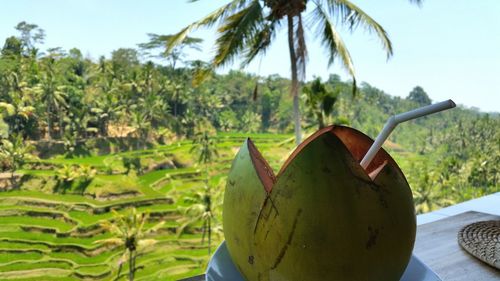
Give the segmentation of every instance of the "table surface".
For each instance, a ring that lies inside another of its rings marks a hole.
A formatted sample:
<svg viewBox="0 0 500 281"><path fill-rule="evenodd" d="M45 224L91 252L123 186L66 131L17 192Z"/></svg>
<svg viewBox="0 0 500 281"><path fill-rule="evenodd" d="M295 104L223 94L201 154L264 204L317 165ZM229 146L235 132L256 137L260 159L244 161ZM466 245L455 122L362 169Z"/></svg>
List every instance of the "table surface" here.
<svg viewBox="0 0 500 281"><path fill-rule="evenodd" d="M477 281L500 280L500 271L482 262L469 254L460 247L457 241L457 234L460 229L466 225L474 222L486 220L500 220L500 216L473 211L470 211L450 216L431 222L422 224L417 227L417 233L414 252L419 258L442 278L442 280L465 281ZM205 280L204 275L198 275L181 281L200 281Z"/></svg>
<svg viewBox="0 0 500 281"><path fill-rule="evenodd" d="M492 194L474 199L460 203L447 207L433 211L428 213L417 215L417 224L418 226L439 220L456 215L466 212L470 211L474 211L484 213L500 216L500 192Z"/></svg>
<svg viewBox="0 0 500 281"><path fill-rule="evenodd" d="M467 280L481 281L486 280L500 280L500 271L482 262L469 254L458 245L457 238L457 234L462 227L474 222L488 220L500 220L500 216L470 211L418 226L417 231L417 235L414 250L415 255L418 257L434 271L444 280L452 280L456 281Z"/></svg>

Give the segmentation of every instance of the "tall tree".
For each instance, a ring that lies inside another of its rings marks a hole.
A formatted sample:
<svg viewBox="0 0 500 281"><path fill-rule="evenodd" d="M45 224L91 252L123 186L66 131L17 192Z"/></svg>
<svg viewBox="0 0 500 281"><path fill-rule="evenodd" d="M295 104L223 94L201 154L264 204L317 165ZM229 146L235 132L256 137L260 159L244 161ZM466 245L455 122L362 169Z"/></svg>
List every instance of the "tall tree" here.
<svg viewBox="0 0 500 281"><path fill-rule="evenodd" d="M197 195L197 204L193 204L192 208L187 208L187 213L197 210L199 215L194 217L196 221L200 219L203 221L202 234L203 238L207 235L208 245L208 252L210 255L211 249L212 221L214 217L212 204L213 198L212 190L209 181L209 165L219 156L216 145L215 131L207 120L199 123L193 142L193 145L190 152L194 154L197 158L198 163L205 165L205 181L204 192ZM193 221L189 221L180 228L181 233L184 227Z"/></svg>
<svg viewBox="0 0 500 281"><path fill-rule="evenodd" d="M111 59L111 70L114 77L120 80L129 79L135 69L139 64L138 52L134 49L128 48L120 48L113 51Z"/></svg>
<svg viewBox="0 0 500 281"><path fill-rule="evenodd" d="M45 31L40 28L36 24L32 24L22 21L15 26L15 29L19 31L21 35L19 39L21 40L25 55L29 55L33 56L37 54L36 44L44 42L45 35Z"/></svg>
<svg viewBox="0 0 500 281"><path fill-rule="evenodd" d="M392 46L385 30L373 19L349 0L232 0L227 4L216 10L204 18L189 25L173 36L168 43L167 53L172 52L176 46L183 43L190 32L200 27L210 27L219 22L215 56L212 61L213 67L220 67L231 63L238 55L242 55L242 65L248 65L258 54L263 54L267 51L274 39L280 26L286 22L291 66L291 91L293 99L296 144L301 142L301 127L299 107L299 81L304 79L307 59L307 49L305 39L305 31L303 22L309 2L311 5L312 11L306 15L311 17L311 24L316 27L317 33L327 51L329 66L338 58L342 65L352 77L355 85L355 75L353 63L349 52L336 28L335 21L354 31L360 25L378 36L389 58L392 54ZM413 2L420 2L420 0L409 0Z"/></svg>
<svg viewBox="0 0 500 281"><path fill-rule="evenodd" d="M133 281L135 277L137 253L140 250L148 246L154 245L157 241L153 239L147 238L149 234L158 230L165 223L163 221L151 227L146 226L149 216L147 213L138 213L136 209L134 208L123 214L119 213L112 209L114 216L113 221L103 221L100 223L101 227L115 235L115 237L96 241L94 242L98 244L113 245L123 247L124 251L120 260L120 267L118 273L117 279L120 278L120 274L122 265L128 258L129 266L129 281Z"/></svg>
<svg viewBox="0 0 500 281"><path fill-rule="evenodd" d="M326 124L325 125L325 121L332 112L335 104L337 100L338 92L335 92L328 88L326 84L322 83L320 78L315 78L309 85L305 86L303 91L306 99L305 102L310 114L313 115L318 123L318 129L324 128Z"/></svg>
<svg viewBox="0 0 500 281"><path fill-rule="evenodd" d="M138 45L141 49L149 53L151 50L159 49L160 53L154 56L167 59L170 63L170 65L174 70L176 67L178 62L184 62L187 50L190 49L194 50L201 51L201 47L200 45L203 41L203 39L194 37L186 37L183 42L174 48L168 53L166 51L168 42L172 39L173 35L161 35L150 33L148 33L149 41Z"/></svg>
<svg viewBox="0 0 500 281"><path fill-rule="evenodd" d="M44 71L42 72L42 76L39 87L40 95L40 100L44 101L46 107L47 129L47 135L50 139L54 129L54 118L59 124L59 137L62 137L63 133L62 122L62 111L67 105L65 97L66 95L63 85L58 85L58 75L56 71L56 61L54 57L50 56L45 58L44 57L43 65Z"/></svg>
<svg viewBox="0 0 500 281"><path fill-rule="evenodd" d="M422 106L431 104L432 102L428 95L427 94L422 87L418 86L416 86L409 94L407 98L406 99L413 101L417 103Z"/></svg>
<svg viewBox="0 0 500 281"><path fill-rule="evenodd" d="M0 152L0 161L7 165L11 172L11 181L12 187L16 187L15 173L18 169L22 168L26 161L33 157L30 153L34 148L32 145L24 141L20 135L13 135L8 139L4 139L1 141Z"/></svg>
<svg viewBox="0 0 500 281"><path fill-rule="evenodd" d="M13 36L11 36L5 40L5 42L1 52L2 56L20 56L22 52L22 42L17 38Z"/></svg>

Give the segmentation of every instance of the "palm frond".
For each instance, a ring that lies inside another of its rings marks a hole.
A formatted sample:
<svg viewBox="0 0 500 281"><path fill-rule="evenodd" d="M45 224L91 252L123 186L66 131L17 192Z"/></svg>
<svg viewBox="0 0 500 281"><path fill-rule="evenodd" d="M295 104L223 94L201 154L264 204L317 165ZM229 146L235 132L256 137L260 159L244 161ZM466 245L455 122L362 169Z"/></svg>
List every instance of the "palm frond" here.
<svg viewBox="0 0 500 281"><path fill-rule="evenodd" d="M409 0L410 3L413 3L419 6L421 6L424 1L425 0Z"/></svg>
<svg viewBox="0 0 500 281"><path fill-rule="evenodd" d="M193 82L192 80L193 87L198 87L202 82L206 81L209 77L213 75L214 71L214 69L213 68L209 66L210 67L204 67L195 69L193 75Z"/></svg>
<svg viewBox="0 0 500 281"><path fill-rule="evenodd" d="M210 27L219 21L223 21L228 15L245 5L248 0L235 0L221 7L200 20L193 23L187 26L179 32L173 35L167 42L166 47L165 54L170 54L176 46L182 43L192 31L197 29L201 27Z"/></svg>
<svg viewBox="0 0 500 281"><path fill-rule="evenodd" d="M305 37L301 14L299 14L295 29L295 37L294 37L296 41L294 45L295 45L295 51L297 59L298 71L299 76L301 80L305 79L306 72L307 54L307 49L305 41Z"/></svg>
<svg viewBox="0 0 500 281"><path fill-rule="evenodd" d="M382 46L386 53L388 59L393 53L392 44L385 29L377 22L367 14L361 9L349 0L327 0L327 5L329 13L332 18L339 16L342 23L347 24L351 30L353 30L360 26L364 28L370 32L373 32L377 35L381 42ZM322 4L317 3L318 6Z"/></svg>
<svg viewBox="0 0 500 281"><path fill-rule="evenodd" d="M264 54L270 46L276 34L276 28L279 23L278 21L272 21L262 25L255 33L255 34L249 43L249 45L244 54L244 59L241 64L242 67L249 64L258 54Z"/></svg>
<svg viewBox="0 0 500 281"><path fill-rule="evenodd" d="M184 211L184 215L192 217L193 216L197 217L198 216L204 212L205 208L205 207L203 204L199 203L194 203L196 204L191 204L190 206L185 208L183 211Z"/></svg>
<svg viewBox="0 0 500 281"><path fill-rule="evenodd" d="M5 113L5 115L14 115L15 113L15 106L11 104L4 102L0 102L0 111L1 113Z"/></svg>
<svg viewBox="0 0 500 281"><path fill-rule="evenodd" d="M162 227L165 223L165 221L162 221L160 222L149 229L145 232L145 234L149 234L150 233L155 232Z"/></svg>
<svg viewBox="0 0 500 281"><path fill-rule="evenodd" d="M138 247L142 248L142 249L156 244L158 241L154 239L143 239L138 241Z"/></svg>
<svg viewBox="0 0 500 281"><path fill-rule="evenodd" d="M192 225L200 221L202 216L200 214L199 216L188 219L185 219L185 220L181 225L177 227L176 232L176 234L178 238L182 236L187 228Z"/></svg>
<svg viewBox="0 0 500 281"><path fill-rule="evenodd" d="M140 219L138 229L137 229L139 234L141 234L145 224L149 217L149 213L143 213Z"/></svg>
<svg viewBox="0 0 500 281"><path fill-rule="evenodd" d="M351 77L353 78L352 87L352 93L353 97L355 97L357 92L357 81L355 76Z"/></svg>
<svg viewBox="0 0 500 281"><path fill-rule="evenodd" d="M92 242L95 244L102 244L111 245L115 245L119 246L124 244L124 240L120 238L108 238L106 239L99 240Z"/></svg>
<svg viewBox="0 0 500 281"><path fill-rule="evenodd" d="M322 43L327 50L329 54L328 64L330 65L334 62L336 57L339 57L342 63L342 65L349 73L353 77L355 76L355 72L354 67L351 56L340 35L337 31L333 23L321 5L317 5L313 12L313 16L317 19L318 23L318 31L322 39Z"/></svg>
<svg viewBox="0 0 500 281"><path fill-rule="evenodd" d="M220 35L216 40L216 54L213 60L214 66L222 66L233 61L235 57L239 52L243 51L247 43L252 41L253 37L255 37L259 26L262 22L263 18L263 9L258 0L254 0L246 7L226 18L222 24L218 29Z"/></svg>
<svg viewBox="0 0 500 281"><path fill-rule="evenodd" d="M129 258L130 252L126 250L125 250L118 260L117 263L119 266L120 267L119 272L121 271L121 268L124 263L126 263L126 262ZM119 277L119 274L118 275Z"/></svg>
<svg viewBox="0 0 500 281"><path fill-rule="evenodd" d="M108 231L111 231L112 225L110 221L106 220L101 220L100 222L99 220L99 224L104 230Z"/></svg>
<svg viewBox="0 0 500 281"><path fill-rule="evenodd" d="M115 230L112 231L116 233L117 234L127 236L128 236L129 231L127 227L127 222L125 221L123 216L115 210L113 209L110 211L112 212L114 217L117 222L118 223L113 224Z"/></svg>

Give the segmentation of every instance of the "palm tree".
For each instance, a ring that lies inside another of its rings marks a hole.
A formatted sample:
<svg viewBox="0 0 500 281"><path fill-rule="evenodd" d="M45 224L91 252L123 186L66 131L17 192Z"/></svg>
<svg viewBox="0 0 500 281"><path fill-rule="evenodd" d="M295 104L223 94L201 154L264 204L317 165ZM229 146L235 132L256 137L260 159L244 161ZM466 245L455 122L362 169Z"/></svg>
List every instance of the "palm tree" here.
<svg viewBox="0 0 500 281"><path fill-rule="evenodd" d="M55 70L55 59L51 57L46 57L44 66L46 68L43 74L40 85L40 100L44 101L46 106L48 138L51 139L51 134L53 130L53 122L54 116L58 117L59 125L59 136L62 136L62 109L67 106L65 98L66 98L66 94L64 91L64 86L58 86Z"/></svg>
<svg viewBox="0 0 500 281"><path fill-rule="evenodd" d="M100 223L101 227L115 235L116 237L96 241L93 243L125 247L124 251L119 261L119 268L117 278L119 278L123 263L128 259L129 263L129 281L135 280L134 279L136 268L136 260L138 251L148 246L154 245L157 241L154 239L148 239L146 238L149 234L158 230L164 223L163 221L147 229L145 226L150 214L142 213L137 213L137 209L133 208L127 213L121 214L113 210L114 218L114 222L106 220Z"/></svg>
<svg viewBox="0 0 500 281"><path fill-rule="evenodd" d="M326 85L322 83L320 78L316 78L308 85L304 87L305 104L307 107L311 115L313 115L318 123L318 129L324 128L326 124L325 125L325 120L332 112L335 104L337 100L338 92L331 91Z"/></svg>
<svg viewBox="0 0 500 281"><path fill-rule="evenodd" d="M148 136L151 128L151 122L147 117L145 112L143 112L135 110L136 111L132 111L131 116L131 124L134 129L135 127L135 135L136 135L138 139L137 141L137 145L136 149L141 149L140 145L142 144L142 149L146 149L147 145Z"/></svg>
<svg viewBox="0 0 500 281"><path fill-rule="evenodd" d="M428 166L424 164L425 165L412 165L412 170L416 169L421 171L419 180L417 182L419 183L413 190L416 211L418 214L422 213L426 213L442 207L452 205L457 203L453 199L443 195L442 190L445 185L439 184L435 178L436 174L428 169ZM461 192L456 192L459 194Z"/></svg>
<svg viewBox="0 0 500 281"><path fill-rule="evenodd" d="M208 255L211 255L211 243L213 234L222 234L222 229L220 223L216 218L221 214L216 214L223 202L223 194L222 190L225 185L226 178L221 178L214 192L208 185L205 185L203 191L197 192L184 198L184 202L190 204L189 207L179 207L179 211L184 215L178 220L181 224L177 229L177 236L179 237L191 226L195 225L201 221L202 223L202 240L201 242L203 245L205 237L207 238L208 250Z"/></svg>
<svg viewBox="0 0 500 281"><path fill-rule="evenodd" d="M239 130L248 133L255 133L259 131L261 124L261 116L251 110L247 110L243 116L241 117Z"/></svg>
<svg viewBox="0 0 500 281"><path fill-rule="evenodd" d="M315 27L318 35L328 54L328 62L330 66L336 59L340 59L341 64L353 78L354 90L356 84L354 66L349 52L336 28L335 21L347 27L352 31L361 26L378 36L388 57L392 56L392 45L385 30L373 19L349 0L233 0L216 10L204 18L189 25L170 38L166 52L172 52L176 46L182 44L190 32L201 27L210 27L219 22L218 35L215 44L215 55L212 61L212 67L220 67L231 63L238 55L242 55L242 66L247 65L258 55L266 52L272 43L280 27L286 20L291 67L291 91L293 98L294 117L296 144L301 142L299 102L299 79L304 80L307 57L307 51L303 18L307 18L310 27ZM312 3L310 12L306 14L306 10L308 2ZM419 3L423 0L409 0L413 2Z"/></svg>
<svg viewBox="0 0 500 281"><path fill-rule="evenodd" d="M203 39L194 37L186 37L184 41L168 53L164 52L168 42L172 37L174 35L161 35L150 33L148 33L149 41L150 42L138 44L139 48L147 52L156 49L160 49L161 51L159 55L156 55L156 57L165 58L170 61L170 67L175 70L177 62L185 62L184 59L186 55L185 51L188 49L192 49L194 50L201 51L200 45L203 41Z"/></svg>
<svg viewBox="0 0 500 281"><path fill-rule="evenodd" d="M215 159L219 155L217 150L214 130L209 122L205 120L206 121L200 123L196 131L195 137L193 141L193 145L189 152L193 153L197 158L197 163L205 165L205 172L204 189L202 193L195 194L194 199L187 199L188 202L196 203L186 209L185 215L195 218L184 223L184 225L179 228L180 234L186 226L196 221L203 220L203 225L202 229L203 233L202 243L206 234L207 235L208 245L208 252L210 255L211 249L212 221L214 218L212 202L213 200L213 196L209 181L209 166Z"/></svg>
<svg viewBox="0 0 500 281"><path fill-rule="evenodd" d="M11 135L9 139L4 139L1 141L0 152L0 161L7 165L10 169L11 173L11 183L12 187L16 187L15 172L23 166L29 158L35 158L30 153L34 148L34 146L24 141L20 135Z"/></svg>
<svg viewBox="0 0 500 281"><path fill-rule="evenodd" d="M200 122L196 131L192 146L190 152L197 156L197 162L205 165L206 170L208 171L208 165L218 156L218 152L216 147L216 143L215 134L214 130L209 122L205 120Z"/></svg>
<svg viewBox="0 0 500 281"><path fill-rule="evenodd" d="M143 98L138 99L142 102L141 110L144 114L144 118L153 125L159 124L162 120L166 119L168 110L169 112L168 105L158 95L152 94L148 94Z"/></svg>
<svg viewBox="0 0 500 281"><path fill-rule="evenodd" d="M0 114L8 124L10 133L22 133L27 136L30 128L27 128L27 124L30 120L35 118L35 107L30 105L25 101L24 97L19 97L21 96L14 92L11 95L11 103L5 102L0 102Z"/></svg>
<svg viewBox="0 0 500 281"><path fill-rule="evenodd" d="M178 108L180 104L184 102L186 98L186 94L188 90L184 87L182 82L174 81L170 81L169 86L168 84L168 89L171 94L171 97L173 105L173 114L174 118L177 118L178 114Z"/></svg>
<svg viewBox="0 0 500 281"><path fill-rule="evenodd" d="M8 132L16 134L22 133L23 137L37 138L37 133L36 126L38 122L37 118L36 101L36 88L30 83L28 75L25 75L25 68L21 67L22 60L16 67L4 72L5 74L0 79L0 91L2 95L0 105L0 114L8 125Z"/></svg>

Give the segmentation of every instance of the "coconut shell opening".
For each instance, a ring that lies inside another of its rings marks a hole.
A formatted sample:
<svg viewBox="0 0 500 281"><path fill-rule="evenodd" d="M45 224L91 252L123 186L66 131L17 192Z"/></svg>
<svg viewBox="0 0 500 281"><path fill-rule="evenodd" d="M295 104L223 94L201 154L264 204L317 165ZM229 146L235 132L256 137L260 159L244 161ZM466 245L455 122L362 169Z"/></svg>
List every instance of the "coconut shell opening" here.
<svg viewBox="0 0 500 281"><path fill-rule="evenodd" d="M265 189L268 193L271 192L272 188L276 181L276 179L287 167L300 152L305 147L319 136L326 133L331 133L341 140L356 162L360 163L362 159L367 152L374 141L369 137L362 133L354 129L343 126L332 125L317 131L300 144L287 159L276 176L275 175L272 169L250 139L248 139L248 147L252 161L259 177L263 184ZM370 179L374 180L383 168L383 167L389 163L399 168L396 163L388 153L382 148L381 148L367 168L366 170L363 169L370 178Z"/></svg>
<svg viewBox="0 0 500 281"><path fill-rule="evenodd" d="M359 163L362 159L374 141L371 138L356 130L348 127L332 125L319 130L302 142L295 150L286 161L282 167L278 175L282 173L295 157L299 154L302 149L319 136L325 133L329 132L333 134L341 140L351 154L354 159ZM394 161L386 151L381 148L365 171L372 179L376 176L386 163L395 163ZM374 177L370 175L374 174Z"/></svg>
<svg viewBox="0 0 500 281"><path fill-rule="evenodd" d="M374 142L371 138L360 132L351 128L342 126L331 126L331 132L341 140L351 154L354 159L359 163L366 154L369 149ZM397 165L390 155L382 148L381 148L368 166L365 170L366 172L372 180L374 179L387 163L391 163L397 167Z"/></svg>
<svg viewBox="0 0 500 281"><path fill-rule="evenodd" d="M267 193L271 192L272 188L276 181L276 177L274 174L274 172L267 162L258 150L250 139L247 139L247 143L249 152L250 153L250 157L257 173Z"/></svg>

